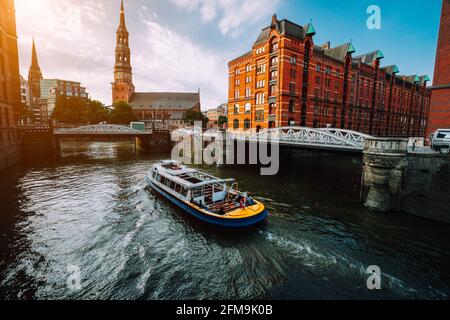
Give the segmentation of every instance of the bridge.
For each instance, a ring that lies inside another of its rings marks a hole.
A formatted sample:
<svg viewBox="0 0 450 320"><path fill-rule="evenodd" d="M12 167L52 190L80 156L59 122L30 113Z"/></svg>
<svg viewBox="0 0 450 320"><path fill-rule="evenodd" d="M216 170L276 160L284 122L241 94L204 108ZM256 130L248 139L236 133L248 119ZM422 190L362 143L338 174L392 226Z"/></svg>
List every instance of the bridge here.
<svg viewBox="0 0 450 320"><path fill-rule="evenodd" d="M55 129L54 132L55 136L60 137L106 137L110 136L115 137L142 137L152 135L152 130L143 132L126 126L117 125L109 124L99 124L97 125L92 125L84 126L76 128L64 129Z"/></svg>
<svg viewBox="0 0 450 320"><path fill-rule="evenodd" d="M99 124L95 125L86 125L74 128L55 128L51 125L23 125L19 126L21 137L25 151L30 154L35 154L41 150L45 150L42 154L51 154L58 153L60 148L60 141L67 139L76 139L102 141L128 140L133 141L136 148L158 152L163 152L169 150L171 145L169 129L161 126L158 127L154 126L151 130L140 131L127 126L108 124Z"/></svg>
<svg viewBox="0 0 450 320"><path fill-rule="evenodd" d="M254 134L236 133L229 133L228 137L237 141L254 142L276 143L282 146L293 148L314 149L319 150L358 153L362 153L365 145L365 140L373 137L363 133L349 130L334 128L321 128L295 127L281 127L270 129L266 129ZM185 128L172 133L173 136L195 135L199 135L201 130L193 128ZM224 133L217 131L207 131L202 133L203 137L217 137Z"/></svg>
<svg viewBox="0 0 450 320"><path fill-rule="evenodd" d="M365 140L373 137L363 133L349 130L334 128L320 128L298 127L278 127L280 128L267 129L245 137L246 140L252 142L265 142L269 143L273 142L278 143L283 146L302 148L315 149L331 151L338 151L362 153L364 148Z"/></svg>

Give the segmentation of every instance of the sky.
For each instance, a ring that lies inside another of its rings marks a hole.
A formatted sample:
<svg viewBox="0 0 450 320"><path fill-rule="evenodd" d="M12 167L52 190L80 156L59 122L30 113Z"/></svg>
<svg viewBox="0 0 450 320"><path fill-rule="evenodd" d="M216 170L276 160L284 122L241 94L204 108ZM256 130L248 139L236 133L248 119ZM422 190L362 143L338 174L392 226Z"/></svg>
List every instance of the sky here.
<svg viewBox="0 0 450 320"><path fill-rule="evenodd" d="M227 62L249 50L262 29L269 25L273 14L277 14L278 19L285 18L302 25L312 21L317 33L314 37L314 42L319 45L331 40L332 47L352 40L357 55L380 49L384 54L382 65L396 64L402 74L433 75L442 0L428 0L425 6L423 1L415 0L184 0L124 0L127 26L130 36L134 83L138 92L161 91L201 92L202 109L206 110L227 101L228 87ZM111 105L111 83L113 79L115 36L119 21L120 0L15 0L21 74L27 77L31 59L31 45L33 36L36 42L40 67L45 78L56 78L80 82L86 87L92 99L100 100L107 105ZM371 4L380 7L381 29L370 30L365 23L370 15L366 11Z"/></svg>

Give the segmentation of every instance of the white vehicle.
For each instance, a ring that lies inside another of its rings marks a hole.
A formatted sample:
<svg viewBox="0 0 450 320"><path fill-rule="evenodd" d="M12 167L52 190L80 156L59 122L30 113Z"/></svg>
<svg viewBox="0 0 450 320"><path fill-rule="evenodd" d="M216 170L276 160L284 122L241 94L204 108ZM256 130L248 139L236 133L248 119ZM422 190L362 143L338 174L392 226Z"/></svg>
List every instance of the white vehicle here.
<svg viewBox="0 0 450 320"><path fill-rule="evenodd" d="M431 148L435 150L439 150L442 154L449 154L450 152L450 129L438 129L432 134L430 139L431 141Z"/></svg>

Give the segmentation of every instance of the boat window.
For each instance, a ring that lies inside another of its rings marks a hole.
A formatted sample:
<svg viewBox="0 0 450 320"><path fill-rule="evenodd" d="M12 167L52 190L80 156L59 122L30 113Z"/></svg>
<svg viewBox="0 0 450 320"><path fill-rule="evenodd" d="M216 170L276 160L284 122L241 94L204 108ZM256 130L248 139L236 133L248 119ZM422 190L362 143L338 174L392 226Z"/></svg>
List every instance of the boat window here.
<svg viewBox="0 0 450 320"><path fill-rule="evenodd" d="M181 186L178 184L176 184L175 188L175 192L180 193L181 193Z"/></svg>
<svg viewBox="0 0 450 320"><path fill-rule="evenodd" d="M156 178L157 181L160 182L161 182L161 176L158 174Z"/></svg>
<svg viewBox="0 0 450 320"><path fill-rule="evenodd" d="M187 189L183 187L181 190L181 195L185 197L187 197L188 191Z"/></svg>
<svg viewBox="0 0 450 320"><path fill-rule="evenodd" d="M171 181L170 180L166 178L165 182L165 186L170 187Z"/></svg>
<svg viewBox="0 0 450 320"><path fill-rule="evenodd" d="M154 170L152 173L152 177L154 180L156 176L156 172Z"/></svg>
<svg viewBox="0 0 450 320"><path fill-rule="evenodd" d="M170 185L170 189L175 190L175 185L176 185L174 181L171 181Z"/></svg>
<svg viewBox="0 0 450 320"><path fill-rule="evenodd" d="M201 196L202 194L202 189L200 188L196 188L198 189L194 189L193 192L193 197L196 198Z"/></svg>

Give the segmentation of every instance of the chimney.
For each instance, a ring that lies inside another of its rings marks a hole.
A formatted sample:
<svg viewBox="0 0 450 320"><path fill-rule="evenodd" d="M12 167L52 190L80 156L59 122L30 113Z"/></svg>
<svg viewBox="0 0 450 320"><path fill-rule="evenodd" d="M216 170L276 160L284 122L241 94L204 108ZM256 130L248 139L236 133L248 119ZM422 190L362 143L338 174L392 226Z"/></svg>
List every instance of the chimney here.
<svg viewBox="0 0 450 320"><path fill-rule="evenodd" d="M277 21L277 17L275 13L272 17L272 20L271 25L274 26L275 26L278 20Z"/></svg>
<svg viewBox="0 0 450 320"><path fill-rule="evenodd" d="M328 41L325 43L321 46L323 49L330 49L331 45L331 42L330 41Z"/></svg>

